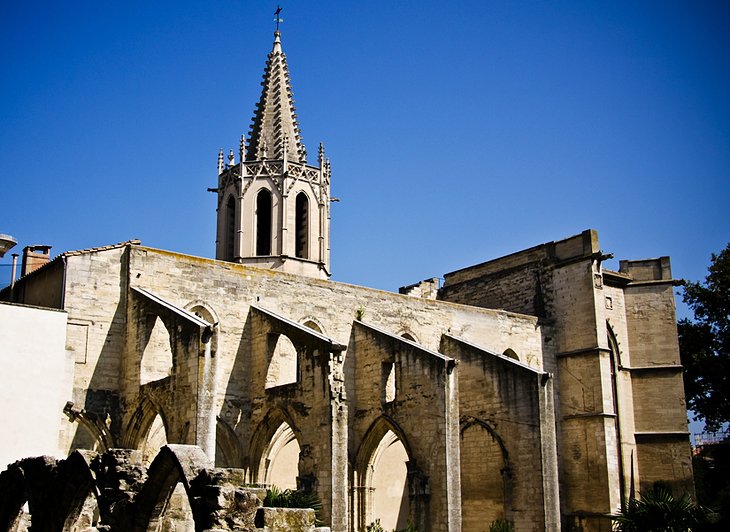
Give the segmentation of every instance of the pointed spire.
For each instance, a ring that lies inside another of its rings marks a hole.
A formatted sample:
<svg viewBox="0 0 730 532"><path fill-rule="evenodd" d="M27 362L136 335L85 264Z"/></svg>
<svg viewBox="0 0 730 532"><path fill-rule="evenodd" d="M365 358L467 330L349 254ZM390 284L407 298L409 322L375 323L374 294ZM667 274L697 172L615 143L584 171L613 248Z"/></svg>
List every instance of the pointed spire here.
<svg viewBox="0 0 730 532"><path fill-rule="evenodd" d="M222 147L219 151L217 165L218 173L219 175L223 172L224 168L224 159L223 150Z"/></svg>
<svg viewBox="0 0 730 532"><path fill-rule="evenodd" d="M305 162L305 149L301 139L296 116L287 62L281 46L280 32L276 30L272 52L268 56L262 83L262 93L253 116L247 152L245 160L272 159L283 159L283 153L286 148L288 161Z"/></svg>

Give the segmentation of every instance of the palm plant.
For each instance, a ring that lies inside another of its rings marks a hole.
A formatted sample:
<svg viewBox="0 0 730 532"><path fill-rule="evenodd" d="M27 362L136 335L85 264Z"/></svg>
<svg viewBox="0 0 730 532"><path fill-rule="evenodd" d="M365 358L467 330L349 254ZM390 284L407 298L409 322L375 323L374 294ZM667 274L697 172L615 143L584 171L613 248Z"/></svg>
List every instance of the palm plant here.
<svg viewBox="0 0 730 532"><path fill-rule="evenodd" d="M272 486L268 489L262 506L269 507L292 508L312 508L315 512L315 520L318 525L322 523L321 517L322 507L322 503L316 494L307 491L286 489L282 491L276 486Z"/></svg>
<svg viewBox="0 0 730 532"><path fill-rule="evenodd" d="M623 505L618 515L613 516L614 530L622 532L696 532L709 523L710 514L709 510L693 502L686 492L681 498L675 498L667 487L657 482L651 491L644 494L638 499L632 497Z"/></svg>

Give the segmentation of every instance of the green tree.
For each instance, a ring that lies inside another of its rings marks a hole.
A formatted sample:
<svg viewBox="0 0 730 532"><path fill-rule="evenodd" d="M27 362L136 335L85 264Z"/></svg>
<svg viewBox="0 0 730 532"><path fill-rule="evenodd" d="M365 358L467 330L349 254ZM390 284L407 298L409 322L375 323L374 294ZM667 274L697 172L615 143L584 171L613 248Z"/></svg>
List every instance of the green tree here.
<svg viewBox="0 0 730 532"><path fill-rule="evenodd" d="M679 321L678 326L681 359L685 369L684 375L685 391L690 409L695 413L696 417L704 421L709 431L718 430L722 424L730 422L730 244L717 255L712 254L710 267L704 283L684 282L683 300L693 310L695 321L684 319Z"/></svg>

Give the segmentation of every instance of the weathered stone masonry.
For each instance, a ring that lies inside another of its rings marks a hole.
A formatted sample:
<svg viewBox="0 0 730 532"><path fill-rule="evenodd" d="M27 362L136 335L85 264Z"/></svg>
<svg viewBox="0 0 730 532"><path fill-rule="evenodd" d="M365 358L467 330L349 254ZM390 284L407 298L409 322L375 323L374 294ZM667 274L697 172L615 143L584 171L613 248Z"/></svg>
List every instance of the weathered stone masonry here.
<svg viewBox="0 0 730 532"><path fill-rule="evenodd" d="M396 294L329 281L330 163L321 144L315 166L309 164L294 110L289 70L277 31L248 138L242 136L237 156L218 157L216 261L141 246L138 241L62 254L0 293L3 300L66 311L66 359L73 388L53 411L60 423L59 441L50 443L69 458L41 457L17 461L0 475L0 527L62 530L314 530L313 512L259 508L264 488L278 483L316 494L322 502L321 519L336 532L358 531L381 517L391 530L412 523L421 531L482 531L498 518L513 521L517 530L610 531L610 517L635 487L642 491L661 479L679 491L692 490L691 465L669 258L621 262L618 272L608 270L594 230L447 274L442 288L436 278L414 283Z"/></svg>

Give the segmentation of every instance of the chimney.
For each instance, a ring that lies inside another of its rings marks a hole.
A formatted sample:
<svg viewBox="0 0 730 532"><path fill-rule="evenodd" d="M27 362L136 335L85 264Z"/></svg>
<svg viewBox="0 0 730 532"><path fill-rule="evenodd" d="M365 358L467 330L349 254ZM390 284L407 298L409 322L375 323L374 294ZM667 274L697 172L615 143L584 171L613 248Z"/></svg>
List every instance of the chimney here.
<svg viewBox="0 0 730 532"><path fill-rule="evenodd" d="M23 251L21 271L21 276L24 276L33 271L41 267L50 261L50 252L51 246L43 245L36 245L32 246L26 246Z"/></svg>

